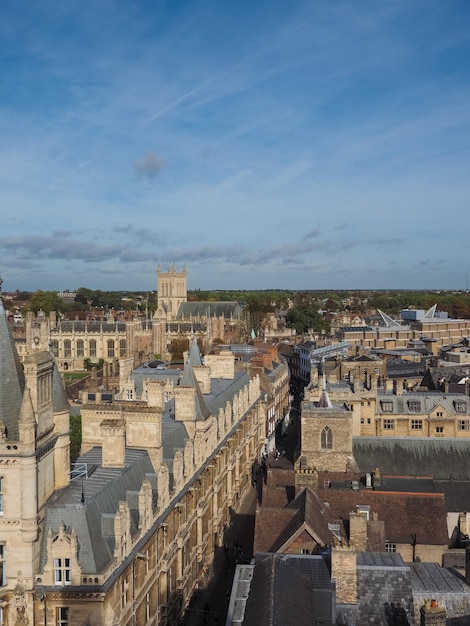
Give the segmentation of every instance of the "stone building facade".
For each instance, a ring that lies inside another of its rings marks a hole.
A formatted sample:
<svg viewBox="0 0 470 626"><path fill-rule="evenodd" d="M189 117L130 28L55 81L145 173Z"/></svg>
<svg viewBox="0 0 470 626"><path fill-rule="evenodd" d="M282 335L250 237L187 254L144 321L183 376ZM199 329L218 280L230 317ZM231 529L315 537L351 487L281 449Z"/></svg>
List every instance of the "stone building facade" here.
<svg viewBox="0 0 470 626"><path fill-rule="evenodd" d="M166 382L148 381L143 399L113 401L104 391L82 406L83 450L76 464L70 469L69 406L54 357L43 350L25 357L22 369L4 310L0 305L0 467L0 554L2 578L0 582L0 616L5 624L47 624L57 626L160 625L177 623L196 588L207 585L215 548L223 544L225 531L245 490L251 487L251 468L264 442L266 412L258 378L250 379L245 372L235 372L232 354L199 365L196 356L194 368L189 358L178 385L169 396Z"/></svg>
<svg viewBox="0 0 470 626"><path fill-rule="evenodd" d="M149 380L143 388L142 396L131 400L100 401L100 393L82 407L82 453L75 468L83 473L47 507L38 577L46 590L48 620L65 606L70 624L176 624L187 606L193 592L207 583L215 549L224 543L224 533L243 493L250 485L252 463L259 457L265 434L265 410L258 378L250 379L245 372L235 372L233 355L229 353L202 362L194 340L182 376L169 395L166 381ZM57 585L52 564L55 558L67 559L71 585Z"/></svg>
<svg viewBox="0 0 470 626"><path fill-rule="evenodd" d="M3 307L0 299L0 573L0 624L34 624L34 608L39 599L36 587L36 578L40 553L46 506L55 493L69 484L70 474L69 406L57 367L51 354L45 351L39 351L25 357L21 366Z"/></svg>

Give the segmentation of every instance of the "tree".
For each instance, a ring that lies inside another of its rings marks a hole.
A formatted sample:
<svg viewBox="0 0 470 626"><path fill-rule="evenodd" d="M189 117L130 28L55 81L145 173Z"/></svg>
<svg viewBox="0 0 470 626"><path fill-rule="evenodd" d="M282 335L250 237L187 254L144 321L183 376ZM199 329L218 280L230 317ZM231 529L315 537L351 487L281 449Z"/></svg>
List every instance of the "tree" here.
<svg viewBox="0 0 470 626"><path fill-rule="evenodd" d="M183 338L177 338L172 340L170 349L173 361L183 360L183 353L189 349L189 339L181 337Z"/></svg>
<svg viewBox="0 0 470 626"><path fill-rule="evenodd" d="M81 445L82 439L82 428L81 415L76 416L70 416L70 457L72 462L76 460L80 454Z"/></svg>
<svg viewBox="0 0 470 626"><path fill-rule="evenodd" d="M286 325L291 328L295 328L297 333L301 335L307 332L311 329L318 332L326 331L327 325L324 319L315 306L308 304L301 304L289 310L286 315Z"/></svg>
<svg viewBox="0 0 470 626"><path fill-rule="evenodd" d="M51 311L62 312L65 310L65 304L55 291L42 291L38 290L32 295L28 308L36 313L40 310L44 311L48 315Z"/></svg>

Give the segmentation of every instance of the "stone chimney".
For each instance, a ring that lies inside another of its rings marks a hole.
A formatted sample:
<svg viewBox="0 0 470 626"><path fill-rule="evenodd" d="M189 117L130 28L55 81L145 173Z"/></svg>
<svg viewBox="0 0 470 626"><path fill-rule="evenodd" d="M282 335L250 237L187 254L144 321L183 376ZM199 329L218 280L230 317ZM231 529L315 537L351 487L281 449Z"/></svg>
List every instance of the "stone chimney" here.
<svg viewBox="0 0 470 626"><path fill-rule="evenodd" d="M125 419L104 419L100 425L102 448L102 466L118 468L125 466Z"/></svg>
<svg viewBox="0 0 470 626"><path fill-rule="evenodd" d="M195 419L196 407L196 390L191 387L184 387L178 386L174 388L175 414L175 419L179 421L190 421Z"/></svg>
<svg viewBox="0 0 470 626"><path fill-rule="evenodd" d="M195 366L194 364L193 368L194 374L203 394L210 394L211 390L211 368L207 366Z"/></svg>
<svg viewBox="0 0 470 626"><path fill-rule="evenodd" d="M420 610L420 626L446 626L446 611L444 607L438 604L436 600L432 599L425 600L425 604Z"/></svg>
<svg viewBox="0 0 470 626"><path fill-rule="evenodd" d="M402 395L403 387L401 381L394 379L393 382L393 391L394 395Z"/></svg>
<svg viewBox="0 0 470 626"><path fill-rule="evenodd" d="M228 350L223 350L218 354L212 354L204 356L204 361L205 365L210 367L211 371L211 378L218 378L233 379L235 374L235 363L234 354Z"/></svg>
<svg viewBox="0 0 470 626"><path fill-rule="evenodd" d="M358 551L367 551L368 539L368 526L369 512L361 509L357 506L356 511L350 512L349 519L350 517L350 540L355 546Z"/></svg>
<svg viewBox="0 0 470 626"><path fill-rule="evenodd" d="M164 393L165 383L159 380L147 380L147 402L149 407L155 408L163 412L165 405L165 397Z"/></svg>
<svg viewBox="0 0 470 626"><path fill-rule="evenodd" d="M337 543L333 546L331 554L331 572L332 578L336 579L336 591L337 603L342 604L357 604L357 574L356 559L357 553L353 545L345 542Z"/></svg>

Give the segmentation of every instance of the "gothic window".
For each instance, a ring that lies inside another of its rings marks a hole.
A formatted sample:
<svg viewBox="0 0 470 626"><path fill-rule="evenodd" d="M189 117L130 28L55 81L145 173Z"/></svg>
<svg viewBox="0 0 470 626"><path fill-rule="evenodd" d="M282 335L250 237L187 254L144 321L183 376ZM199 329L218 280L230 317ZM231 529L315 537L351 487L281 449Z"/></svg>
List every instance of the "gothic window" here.
<svg viewBox="0 0 470 626"><path fill-rule="evenodd" d="M6 572L6 546L4 543L0 543L0 586L2 586L6 585L7 581Z"/></svg>
<svg viewBox="0 0 470 626"><path fill-rule="evenodd" d="M52 340L51 342L51 346L52 354L56 357L60 356L59 355L59 344L58 340ZM1 621L0 623L1 625Z"/></svg>
<svg viewBox="0 0 470 626"><path fill-rule="evenodd" d="M89 342L89 356L92 357L96 357L97 355L97 347L96 340L92 339Z"/></svg>
<svg viewBox="0 0 470 626"><path fill-rule="evenodd" d="M324 449L332 449L333 447L333 435L331 429L327 426L322 430L321 435L321 448Z"/></svg>
<svg viewBox="0 0 470 626"><path fill-rule="evenodd" d="M69 621L69 608L67 607L59 607L56 609L57 613L56 626L69 626L70 622Z"/></svg>
<svg viewBox="0 0 470 626"><path fill-rule="evenodd" d="M114 357L115 355L115 344L114 340L110 339L107 342L107 354L108 358L110 357Z"/></svg>
<svg viewBox="0 0 470 626"><path fill-rule="evenodd" d="M71 344L71 340L67 340L64 340L64 358L70 358L72 355Z"/></svg>
<svg viewBox="0 0 470 626"><path fill-rule="evenodd" d="M125 357L126 355L126 341L125 339L121 339L119 343L119 347L120 357Z"/></svg>
<svg viewBox="0 0 470 626"><path fill-rule="evenodd" d="M59 586L71 585L71 560L68 558L53 558L54 585Z"/></svg>
<svg viewBox="0 0 470 626"><path fill-rule="evenodd" d="M77 356L78 357L84 357L84 342L82 339L78 339L76 344Z"/></svg>

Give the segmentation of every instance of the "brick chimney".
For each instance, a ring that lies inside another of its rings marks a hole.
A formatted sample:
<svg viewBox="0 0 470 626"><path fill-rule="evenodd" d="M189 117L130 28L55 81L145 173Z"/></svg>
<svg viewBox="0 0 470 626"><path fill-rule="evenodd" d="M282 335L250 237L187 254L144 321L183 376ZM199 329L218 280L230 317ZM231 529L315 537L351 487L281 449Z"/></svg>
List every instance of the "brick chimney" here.
<svg viewBox="0 0 470 626"><path fill-rule="evenodd" d="M356 559L357 553L353 545L345 542L340 542L333 546L331 554L331 572L332 578L336 579L336 596L338 604L357 604L357 574Z"/></svg>
<svg viewBox="0 0 470 626"><path fill-rule="evenodd" d="M420 609L420 626L446 626L446 611L444 607L440 605L433 599L429 599L425 601L425 605Z"/></svg>
<svg viewBox="0 0 470 626"><path fill-rule="evenodd" d="M356 547L358 551L367 551L368 537L368 517L369 519L368 511L362 510L358 507L356 511L350 512L349 518L350 524L350 540Z"/></svg>

